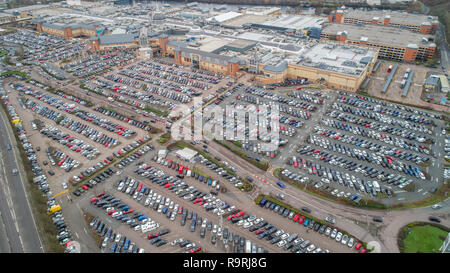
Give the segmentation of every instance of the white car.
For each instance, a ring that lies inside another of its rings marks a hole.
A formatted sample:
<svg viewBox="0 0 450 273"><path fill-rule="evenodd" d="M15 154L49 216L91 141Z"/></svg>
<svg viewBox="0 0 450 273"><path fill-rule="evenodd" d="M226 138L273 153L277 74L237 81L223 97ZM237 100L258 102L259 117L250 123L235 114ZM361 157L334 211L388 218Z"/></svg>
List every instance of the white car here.
<svg viewBox="0 0 450 273"><path fill-rule="evenodd" d="M63 189L67 189L68 188L68 184L64 182L62 184Z"/></svg>
<svg viewBox="0 0 450 273"><path fill-rule="evenodd" d="M330 236L332 239L336 238L337 234L337 229L333 229L331 235Z"/></svg>
<svg viewBox="0 0 450 273"><path fill-rule="evenodd" d="M214 225L212 231L214 234L217 232L217 225Z"/></svg>
<svg viewBox="0 0 450 273"><path fill-rule="evenodd" d="M253 225L251 222L245 222L243 226L244 228L248 228Z"/></svg>
<svg viewBox="0 0 450 273"><path fill-rule="evenodd" d="M331 232L331 228L329 227L327 227L325 231L325 235L328 236L330 236Z"/></svg>
<svg viewBox="0 0 450 273"><path fill-rule="evenodd" d="M341 242L342 236L343 234L340 232L338 232L336 236L335 240L339 242L340 240Z"/></svg>
<svg viewBox="0 0 450 273"><path fill-rule="evenodd" d="M312 244L307 247L307 251L310 252L314 251L316 247L314 246L316 245Z"/></svg>
<svg viewBox="0 0 450 273"><path fill-rule="evenodd" d="M285 233L281 235L281 239L284 240L289 237L289 234L287 233Z"/></svg>
<svg viewBox="0 0 450 273"><path fill-rule="evenodd" d="M287 242L284 240L282 240L278 242L277 245L277 246L281 248L282 247L285 245L286 245Z"/></svg>
<svg viewBox="0 0 450 273"><path fill-rule="evenodd" d="M442 205L438 204L434 204L436 205L432 205L431 208L435 210L442 208Z"/></svg>
<svg viewBox="0 0 450 273"><path fill-rule="evenodd" d="M351 237L348 242L347 246L350 248L352 248L354 244L354 239L355 238Z"/></svg>
<svg viewBox="0 0 450 273"><path fill-rule="evenodd" d="M244 222L247 222L243 220L239 220L241 221L238 221L237 225L240 226L244 224Z"/></svg>
<svg viewBox="0 0 450 273"><path fill-rule="evenodd" d="M220 227L219 227L217 231L217 236L221 237L222 235L222 231Z"/></svg>

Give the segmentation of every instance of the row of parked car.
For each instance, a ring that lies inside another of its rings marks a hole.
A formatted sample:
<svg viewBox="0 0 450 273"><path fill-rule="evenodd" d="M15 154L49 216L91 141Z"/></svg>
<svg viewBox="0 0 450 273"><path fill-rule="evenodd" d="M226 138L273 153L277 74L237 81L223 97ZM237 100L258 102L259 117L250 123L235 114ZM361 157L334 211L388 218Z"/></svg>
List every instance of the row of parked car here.
<svg viewBox="0 0 450 273"><path fill-rule="evenodd" d="M20 30L13 33L3 35L0 40L7 43L22 45L24 49L24 56L27 61L43 62L46 61L57 62L66 59L68 59L79 56L83 48L82 42L72 41L42 32L38 34L36 32L27 30Z"/></svg>
<svg viewBox="0 0 450 273"><path fill-rule="evenodd" d="M108 148L111 148L119 144L118 140L107 135L100 131L93 128L88 125L82 123L71 118L66 116L59 123L60 126L63 126L68 129L83 135L93 141L101 144Z"/></svg>
<svg viewBox="0 0 450 273"><path fill-rule="evenodd" d="M88 101L84 100L73 95L68 94L60 90L56 90L54 94L55 94L66 99L80 104L84 106L88 107L89 103ZM29 80L28 83L45 90L49 90L50 87L34 80Z"/></svg>
<svg viewBox="0 0 450 273"><path fill-rule="evenodd" d="M172 82L162 80L159 78L152 77L145 74L138 73L125 70L120 70L119 74L127 78L122 78L118 76L107 78L116 82L119 80L119 82L124 83L135 88L139 88L135 86L139 86L137 83L143 82L148 83L147 86L152 86L154 91L155 89L160 90L161 88L164 90L182 93L180 97L182 102L186 102L189 101L192 95L201 95L201 91L194 89L195 88L181 86ZM129 69L133 68L136 69L136 67L131 66ZM169 78L173 78L176 76L172 76ZM183 80L179 79L177 82ZM150 91L149 89L145 91Z"/></svg>
<svg viewBox="0 0 450 273"><path fill-rule="evenodd" d="M324 161L328 162L331 164L336 165L334 160L340 161L340 155L334 154L332 153L339 153L344 156L350 157L359 160L356 162L365 161L379 165L386 169L390 169L395 171L402 172L407 175L414 176L419 179L425 179L425 176L420 169L416 166L405 163L399 160L394 160L391 156L382 154L381 152L369 152L363 149L354 148L330 141L330 139L326 139L316 135L310 135L308 142L317 146L323 150L323 155L321 149L315 149L313 152L325 157ZM354 165L354 161L349 159L348 162ZM361 164L361 169L365 164ZM310 153L305 153L310 155Z"/></svg>
<svg viewBox="0 0 450 273"><path fill-rule="evenodd" d="M108 168L101 173L95 176L94 178L80 186L75 190L72 192L75 196L79 196L85 192L92 188L99 183L103 182L104 181L115 173L113 169L109 168Z"/></svg>
<svg viewBox="0 0 450 273"><path fill-rule="evenodd" d="M410 107L400 104L392 103L387 101L364 96L357 95L357 96L353 93L349 93L341 91L338 91L339 95L344 95L352 98L356 98L367 102L381 105L385 107L389 107L417 115L426 117L431 118L440 119L443 117L440 115L431 113L424 111L420 109Z"/></svg>
<svg viewBox="0 0 450 273"><path fill-rule="evenodd" d="M150 126L143 123L127 117L118 113L117 112L108 110L102 107L98 107L94 109L94 110L99 112L107 116L110 116L117 119L125 122L146 131L151 131L151 127Z"/></svg>
<svg viewBox="0 0 450 273"><path fill-rule="evenodd" d="M145 253L145 250L137 247L135 243L123 236L119 233L114 233L113 229L109 227L98 218L96 217L89 222L90 226L99 236L104 237L101 246L102 249L108 249L110 253ZM108 245L111 243L110 247Z"/></svg>
<svg viewBox="0 0 450 273"><path fill-rule="evenodd" d="M192 80L198 81L202 81L207 83L211 83L215 84L221 81L213 76L212 76L202 73L194 72L190 72L183 69L180 69L176 68L172 65L166 64L168 65L164 65L158 62L141 61L137 64L144 67L145 67L154 69L163 72ZM210 87L210 85L206 85L208 90ZM203 89L203 87L200 88Z"/></svg>
<svg viewBox="0 0 450 273"><path fill-rule="evenodd" d="M91 54L62 66L62 68L68 72L72 73L78 77L88 77L99 73L107 69L115 68L119 65L123 65L127 63L131 62L135 59L135 55L133 50L123 49L118 50L116 49L111 49L104 52L95 54Z"/></svg>
<svg viewBox="0 0 450 273"><path fill-rule="evenodd" d="M192 220L190 227L190 232L195 232L196 226L200 226L200 237L205 238L207 228L206 226L208 223L208 228L214 234L218 233L221 237L221 231L217 229L217 225L212 226L212 222L208 222L206 218L202 220L195 212L189 211L185 208L169 198L161 194L157 193L142 183L128 177L120 180L118 185L117 190L128 194L138 201L143 203L143 205L152 208L156 211L165 215L173 222L179 214L181 218L180 226L184 226L187 220ZM163 180L156 182L165 188L175 192L187 188L187 192L194 192L196 188L190 187L188 189L185 183L178 180L173 183L165 184ZM186 246L190 253L194 253L200 251L202 247L196 246L193 242L189 247L189 243L180 245L182 247ZM202 202L198 202L199 198L192 200L194 204L204 205L207 200L215 200L216 202L221 201L208 194ZM158 233L148 235L148 239L151 239L151 243L158 243L159 239L154 239L158 237ZM171 245L176 245L184 240L179 240ZM145 163L142 167L145 169ZM173 181L170 177L169 181ZM163 241L164 245L167 242Z"/></svg>
<svg viewBox="0 0 450 273"><path fill-rule="evenodd" d="M149 144L147 144L132 154L123 159L114 166L120 169L122 169L129 165L130 164L134 161L138 159L149 151L153 149L154 148L153 145ZM121 151L118 152L119 156Z"/></svg>
<svg viewBox="0 0 450 273"><path fill-rule="evenodd" d="M362 100L361 98L353 95L349 95L347 96L339 96L337 100L342 103L346 103L347 104L362 109L380 113L394 117L404 120L410 121L412 122L426 125L433 124L431 120L418 113L416 114L412 114L382 106L378 104L371 104L372 102Z"/></svg>
<svg viewBox="0 0 450 273"><path fill-rule="evenodd" d="M325 98L326 100L327 96L328 95L326 95L320 91L316 90L313 90L303 89L300 91L291 91L286 95L293 98L297 98L302 100L320 105L322 105Z"/></svg>
<svg viewBox="0 0 450 273"><path fill-rule="evenodd" d="M72 169L77 168L80 164L81 163L71 158L67 155L66 154L55 149L53 151L53 154L55 157L60 159L57 164L59 166L67 172L71 171Z"/></svg>
<svg viewBox="0 0 450 273"><path fill-rule="evenodd" d="M67 249L65 250L68 252L75 250L72 241L72 237L65 221L62 211L59 208L59 210L52 213L50 215L51 218L53 223L58 230L56 236L56 237L59 241L60 245ZM48 209L50 210L53 208L58 206L55 200L55 198L49 198L47 202Z"/></svg>
<svg viewBox="0 0 450 273"><path fill-rule="evenodd" d="M190 97L186 95L182 94L178 94L166 89L153 86L147 85L146 92L138 91L128 87L127 85L121 85L120 82L114 83L97 78L97 79L91 83L96 85L93 86L89 85L89 89L108 97L112 97L114 99L127 104L132 105L141 109L145 108L146 104L150 104L157 105L163 107L167 107L171 109L175 108L178 104L168 100L163 99L162 97L169 98L176 101L186 102L190 101ZM105 89L112 91L112 95L106 92Z"/></svg>
<svg viewBox="0 0 450 273"><path fill-rule="evenodd" d="M152 66L153 64L146 62L140 62L136 65L128 66L127 69L147 75L151 75L151 76L172 81L182 85L192 87L197 89L206 91L211 88L211 85L201 81L196 80L195 77L196 77L194 73L189 73L178 70L178 73L168 70L162 70L163 68L159 66L160 69L154 68ZM158 65L155 66L158 67Z"/></svg>
<svg viewBox="0 0 450 273"><path fill-rule="evenodd" d="M332 109L340 111L344 113L348 113L361 118L365 118L389 125L396 126L406 129L416 131L420 133L427 134L432 134L432 130L424 125L415 123L411 121L390 117L389 115L381 114L381 113L364 110L345 104L335 102L332 106Z"/></svg>
<svg viewBox="0 0 450 273"><path fill-rule="evenodd" d="M334 138L343 139L342 141L356 142L353 145L364 147L369 146L369 149L377 149L392 150L396 150L403 149L425 154L430 154L429 149L425 145L412 142L406 140L401 137L393 136L385 133L387 132L385 131L377 129L355 126L345 123L346 118L340 120L344 122L326 118L322 118L321 124L340 130L350 132L355 135L359 135L362 137L353 136L340 132L319 127L317 127L317 130L321 129L328 135ZM385 143L386 145L377 144L373 141L367 139L369 138L374 139ZM422 161L427 161L429 158L424 156Z"/></svg>
<svg viewBox="0 0 450 273"><path fill-rule="evenodd" d="M363 247L361 242L356 243L356 239L332 227L319 223L312 219L310 219L299 213L294 212L289 209L264 199L262 199L259 204L261 207L266 208L301 225L310 230L313 230L325 236L335 240L351 248L355 247L355 249L360 251L360 253L364 253L368 251ZM318 248L308 240L305 241L303 238L297 238L296 233L295 235L283 234L278 231L281 235L277 234L276 232L268 231L267 226L263 229L260 227L256 229L255 233L262 238L275 234L274 239L269 239L280 247L284 247L285 250L291 250L291 252L302 253L306 251L316 253L322 252L320 248ZM329 252L326 249L325 252Z"/></svg>
<svg viewBox="0 0 450 273"><path fill-rule="evenodd" d="M22 121L15 124L16 131L19 137L19 140L22 145L24 149L31 166L31 170L34 176L33 182L37 184L39 189L48 196L52 196L53 194L50 188L43 170L37 160L36 154L32 144L28 139L26 130L23 126ZM8 96L6 92L3 87L3 81L4 80L0 79L0 96L3 104L5 104L7 110L11 121L16 120L21 120L14 107L10 104ZM14 77L24 81L24 78L15 74L10 76L3 76L2 78L10 77Z"/></svg>
<svg viewBox="0 0 450 273"><path fill-rule="evenodd" d="M85 144L84 141L78 139L68 134L63 132L59 129L53 126L49 126L40 130L40 133L48 137L49 138L59 142L62 145L66 146L73 151L81 154L88 159L92 159L99 155L100 151L96 148L88 144Z"/></svg>
<svg viewBox="0 0 450 273"><path fill-rule="evenodd" d="M211 177L205 177L202 175L179 163L167 158L163 159L164 158L157 158L155 157L157 163L166 166L170 169L172 169L178 172L177 177L181 179L185 178L186 177L191 177L196 179L200 182L202 182L206 184L212 188L213 189L209 192L212 194L217 195L220 191L221 187L220 182L215 179ZM145 167L148 168L149 166Z"/></svg>

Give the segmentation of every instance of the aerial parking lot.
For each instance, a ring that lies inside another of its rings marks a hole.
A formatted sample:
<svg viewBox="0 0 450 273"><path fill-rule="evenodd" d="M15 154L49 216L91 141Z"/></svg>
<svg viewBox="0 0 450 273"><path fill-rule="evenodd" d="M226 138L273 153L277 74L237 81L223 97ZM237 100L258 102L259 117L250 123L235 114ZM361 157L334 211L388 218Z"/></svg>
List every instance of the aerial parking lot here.
<svg viewBox="0 0 450 273"><path fill-rule="evenodd" d="M245 141L228 141L228 145L242 152L242 158L261 162L269 162L273 168L280 168L280 177L300 186L306 185L313 186L331 196L350 199L358 204L361 200L370 199L389 205L401 203L405 200L420 200L430 193L436 191L444 180L442 176L440 159L443 155L442 146L446 137L442 132L445 125L440 114L354 94L342 92L330 93L307 89L286 91L282 93L274 93L252 87L242 86L236 87L232 94L226 94L223 102L216 102L217 106L230 104L235 109L242 109L252 112L260 110L261 105L271 106L279 102L279 147L275 150L262 150L262 143L271 141L270 132L265 136L260 134L257 141L248 141L249 136L256 136L256 132L245 131L244 120L238 125L224 123L224 131L230 127L247 136ZM207 117L207 122L218 122L218 120Z"/></svg>

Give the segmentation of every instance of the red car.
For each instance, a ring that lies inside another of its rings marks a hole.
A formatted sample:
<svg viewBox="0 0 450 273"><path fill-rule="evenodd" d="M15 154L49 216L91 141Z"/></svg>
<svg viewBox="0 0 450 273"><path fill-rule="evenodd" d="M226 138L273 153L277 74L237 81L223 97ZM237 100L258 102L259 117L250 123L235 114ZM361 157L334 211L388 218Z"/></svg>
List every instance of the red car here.
<svg viewBox="0 0 450 273"><path fill-rule="evenodd" d="M261 228L256 231L256 235L258 235L264 231L263 228Z"/></svg>
<svg viewBox="0 0 450 273"><path fill-rule="evenodd" d="M292 220L295 222L297 222L300 216L299 214L296 214L293 218Z"/></svg>
<svg viewBox="0 0 450 273"><path fill-rule="evenodd" d="M178 210L178 214L179 214L183 213L183 208L181 205Z"/></svg>
<svg viewBox="0 0 450 273"><path fill-rule="evenodd" d="M240 217L246 214L245 213L244 211L243 211L241 211L237 213L236 216L236 217Z"/></svg>
<svg viewBox="0 0 450 273"><path fill-rule="evenodd" d="M109 215L111 215L117 211L114 209L109 211L106 213Z"/></svg>
<svg viewBox="0 0 450 273"><path fill-rule="evenodd" d="M230 214L227 218L227 220L230 220L236 217L236 215L232 214L231 216Z"/></svg>
<svg viewBox="0 0 450 273"><path fill-rule="evenodd" d="M356 244L355 249L358 250L364 245L360 242Z"/></svg>
<svg viewBox="0 0 450 273"><path fill-rule="evenodd" d="M358 252L361 253L366 253L369 251L365 248L363 248Z"/></svg>
<svg viewBox="0 0 450 273"><path fill-rule="evenodd" d="M300 216L298 220L298 223L301 224L304 222L305 218L305 216Z"/></svg>
<svg viewBox="0 0 450 273"><path fill-rule="evenodd" d="M203 249L199 246L195 247L191 249L190 248L190 253L195 253L200 251Z"/></svg>
<svg viewBox="0 0 450 273"><path fill-rule="evenodd" d="M156 233L152 233L154 234L149 234L148 237L148 239L152 239L158 236Z"/></svg>
<svg viewBox="0 0 450 273"><path fill-rule="evenodd" d="M93 203L99 200L99 198L95 197L94 196L91 200L91 203Z"/></svg>
<svg viewBox="0 0 450 273"><path fill-rule="evenodd" d="M89 188L85 185L83 185L82 188L87 191L88 189Z"/></svg>
<svg viewBox="0 0 450 273"><path fill-rule="evenodd" d="M123 214L128 214L134 211L131 207L129 210L128 208L128 210L123 212Z"/></svg>

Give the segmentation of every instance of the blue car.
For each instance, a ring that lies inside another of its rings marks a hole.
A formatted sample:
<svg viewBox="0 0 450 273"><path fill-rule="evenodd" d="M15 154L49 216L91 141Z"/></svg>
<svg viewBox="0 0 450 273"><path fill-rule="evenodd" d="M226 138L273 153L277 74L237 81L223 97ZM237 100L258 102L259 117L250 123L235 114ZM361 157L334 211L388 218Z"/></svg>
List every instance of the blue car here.
<svg viewBox="0 0 450 273"><path fill-rule="evenodd" d="M311 219L306 218L303 224L306 228L309 224L310 220Z"/></svg>
<svg viewBox="0 0 450 273"><path fill-rule="evenodd" d="M259 205L262 207L266 204L267 200L265 199L263 199L261 200Z"/></svg>
<svg viewBox="0 0 450 273"><path fill-rule="evenodd" d="M279 187L284 188L286 187L282 182L278 181L277 184Z"/></svg>

